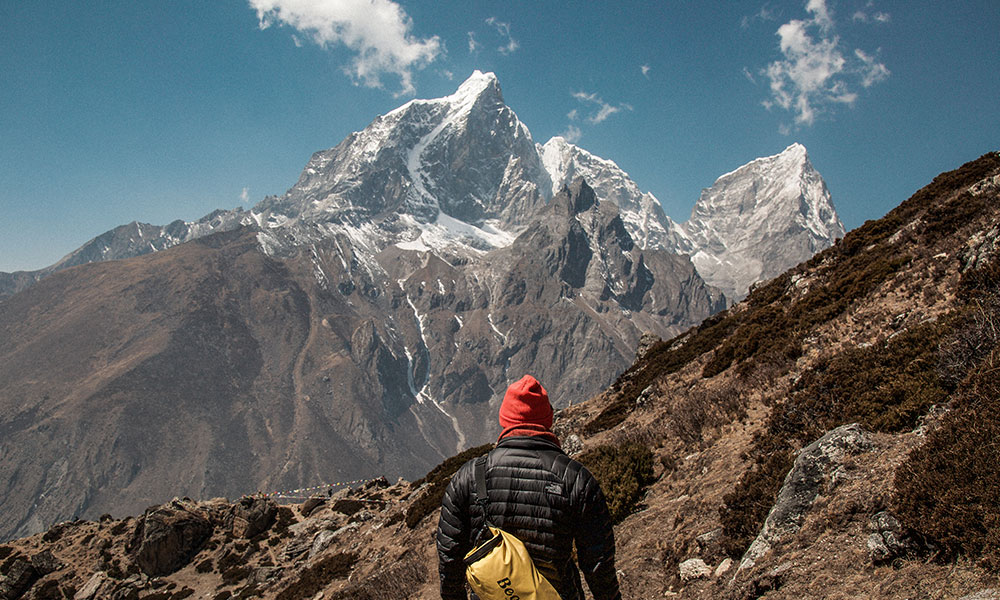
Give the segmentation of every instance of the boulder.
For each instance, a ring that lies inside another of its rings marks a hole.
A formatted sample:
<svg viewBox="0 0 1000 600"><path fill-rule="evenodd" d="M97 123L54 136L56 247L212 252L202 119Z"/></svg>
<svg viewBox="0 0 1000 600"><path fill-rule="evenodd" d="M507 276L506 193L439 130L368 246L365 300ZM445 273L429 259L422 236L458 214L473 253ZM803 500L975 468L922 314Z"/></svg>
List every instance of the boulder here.
<svg viewBox="0 0 1000 600"><path fill-rule="evenodd" d="M718 578L720 577L731 569L734 563L734 561L730 558L725 558L716 568L714 572L714 577Z"/></svg>
<svg viewBox="0 0 1000 600"><path fill-rule="evenodd" d="M4 564L4 569L0 576L0 600L15 600L19 598L39 579L40 575L30 561L22 556L7 560Z"/></svg>
<svg viewBox="0 0 1000 600"><path fill-rule="evenodd" d="M252 538L268 530L275 522L278 510L276 503L269 498L258 496L245 496L233 505L228 518L232 533L235 537L247 539Z"/></svg>
<svg viewBox="0 0 1000 600"><path fill-rule="evenodd" d="M383 476L373 479L367 482L362 486L362 490L369 492L382 489L389 487L389 483L387 479Z"/></svg>
<svg viewBox="0 0 1000 600"><path fill-rule="evenodd" d="M104 596L115 584L105 572L97 572L91 577L83 587L78 590L74 597L74 600L95 600Z"/></svg>
<svg viewBox="0 0 1000 600"><path fill-rule="evenodd" d="M642 334L636 352L635 360L637 361L643 358L651 347L658 342L662 341L660 337L652 333L647 332Z"/></svg>
<svg viewBox="0 0 1000 600"><path fill-rule="evenodd" d="M681 580L686 582L696 579L710 577L713 573L713 569L709 566L701 558L693 558L681 562L679 566L679 571Z"/></svg>
<svg viewBox="0 0 1000 600"><path fill-rule="evenodd" d="M314 511L325 504L326 500L325 498L317 497L313 497L305 500L300 507L300 512L303 517L307 517Z"/></svg>
<svg viewBox="0 0 1000 600"><path fill-rule="evenodd" d="M809 509L831 480L833 475L849 456L869 450L872 446L869 436L858 424L849 424L834 429L800 451L780 490L775 504L770 511L761 530L742 558L738 571L750 568L782 538L798 531Z"/></svg>
<svg viewBox="0 0 1000 600"><path fill-rule="evenodd" d="M175 501L169 504L149 509L137 522L130 546L133 552L135 562L142 572L150 576L156 576L169 574L184 566L199 551L206 540L210 537L213 528L208 518L189 503Z"/></svg>
<svg viewBox="0 0 1000 600"><path fill-rule="evenodd" d="M889 511L882 511L872 516L868 524L868 528L871 533L866 542L867 551L871 562L877 565L884 564L920 551L920 546L904 529L897 519Z"/></svg>
<svg viewBox="0 0 1000 600"><path fill-rule="evenodd" d="M30 561L32 565L39 574L41 576L47 575L60 569L64 566L50 551L46 549L39 552L31 557Z"/></svg>
<svg viewBox="0 0 1000 600"><path fill-rule="evenodd" d="M332 507L333 511L349 516L353 515L362 509L366 507L366 503L355 499L343 498L335 501Z"/></svg>

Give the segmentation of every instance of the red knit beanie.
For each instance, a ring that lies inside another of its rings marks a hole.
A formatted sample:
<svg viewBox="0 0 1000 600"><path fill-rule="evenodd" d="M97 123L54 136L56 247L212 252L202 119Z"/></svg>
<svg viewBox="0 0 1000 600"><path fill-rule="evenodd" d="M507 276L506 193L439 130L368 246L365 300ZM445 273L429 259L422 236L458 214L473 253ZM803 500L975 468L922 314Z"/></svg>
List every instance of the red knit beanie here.
<svg viewBox="0 0 1000 600"><path fill-rule="evenodd" d="M507 390L499 411L499 423L504 430L523 425L538 425L547 430L551 428L553 421L553 410L546 391L532 375L526 375L518 381L510 385Z"/></svg>

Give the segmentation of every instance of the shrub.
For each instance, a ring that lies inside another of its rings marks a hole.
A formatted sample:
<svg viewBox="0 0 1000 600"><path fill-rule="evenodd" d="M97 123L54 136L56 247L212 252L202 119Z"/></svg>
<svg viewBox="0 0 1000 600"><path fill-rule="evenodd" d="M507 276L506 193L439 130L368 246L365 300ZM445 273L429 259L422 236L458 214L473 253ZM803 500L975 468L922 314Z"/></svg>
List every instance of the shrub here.
<svg viewBox="0 0 1000 600"><path fill-rule="evenodd" d="M440 507L448 483L457 470L468 461L487 453L493 448L493 444L485 444L465 451L446 460L429 472L422 478L411 485L417 487L425 483L429 484L423 494L412 503L406 512L405 521L408 527L414 528L428 515Z"/></svg>
<svg viewBox="0 0 1000 600"><path fill-rule="evenodd" d="M666 342L660 342L651 346L643 358L635 363L618 378L611 388L615 395L613 400L591 421L584 426L583 432L589 435L612 428L623 422L635 407L638 396L655 381L679 370L691 361L717 347L740 323L740 316L724 311L706 319L702 324Z"/></svg>
<svg viewBox="0 0 1000 600"><path fill-rule="evenodd" d="M653 470L654 456L650 449L638 444L627 443L615 446L603 445L580 455L577 460L587 467L599 482L606 498L613 522L617 523L623 520L634 510L644 491L654 481Z"/></svg>
<svg viewBox="0 0 1000 600"><path fill-rule="evenodd" d="M298 579L292 582L276 596L276 600L298 600L302 598L311 598L335 579L347 576L357 560L357 556L352 553L339 553L326 556L313 565L303 570Z"/></svg>
<svg viewBox="0 0 1000 600"><path fill-rule="evenodd" d="M970 305L954 334L941 345L939 366L957 386L951 411L944 416L939 426L931 431L923 445L912 452L896 473L893 506L903 523L935 542L941 549L941 558L950 559L963 555L978 560L988 569L1000 573L1000 447L997 442L1000 437L1000 336L998 329L1000 315L1000 264L995 260L986 267L965 273L960 284L961 292Z"/></svg>
<svg viewBox="0 0 1000 600"><path fill-rule="evenodd" d="M723 530L722 548L727 554L737 559L756 537L768 514L780 489L786 474L793 466L794 458L790 448L786 448L764 455L761 460L742 476L733 491L723 497L723 506L720 510L720 518Z"/></svg>
<svg viewBox="0 0 1000 600"><path fill-rule="evenodd" d="M1000 358L994 355L991 365L974 376L956 401L954 409L944 417L940 427L932 431L925 444L913 451L897 472L895 480L894 510L903 522L936 542L942 549L942 559L963 556L979 559L984 566L995 572L1000 571L1000 445L1000 383L995 364Z"/></svg>

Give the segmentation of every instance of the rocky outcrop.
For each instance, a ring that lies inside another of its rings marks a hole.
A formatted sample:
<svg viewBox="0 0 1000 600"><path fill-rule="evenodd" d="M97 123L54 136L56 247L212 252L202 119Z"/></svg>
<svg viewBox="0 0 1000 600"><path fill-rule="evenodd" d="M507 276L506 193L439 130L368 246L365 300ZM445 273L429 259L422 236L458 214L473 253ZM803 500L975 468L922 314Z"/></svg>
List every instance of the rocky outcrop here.
<svg viewBox="0 0 1000 600"><path fill-rule="evenodd" d="M870 561L877 565L889 563L898 558L903 558L918 553L921 549L921 544L906 531L895 516L887 511L882 511L872 516L867 527L871 532L866 541L866 547Z"/></svg>
<svg viewBox="0 0 1000 600"><path fill-rule="evenodd" d="M227 520L231 527L232 534L238 538L251 539L268 530L274 524L279 507L269 498L257 496L245 496L234 504Z"/></svg>
<svg viewBox="0 0 1000 600"><path fill-rule="evenodd" d="M3 563L3 568L0 572L0 600L16 600L36 582L41 576L28 558L21 556L12 556Z"/></svg>
<svg viewBox="0 0 1000 600"><path fill-rule="evenodd" d="M738 571L751 567L781 539L799 530L806 514L817 498L831 482L831 478L847 457L866 451L871 448L870 436L856 423L836 428L800 451L779 492L778 497L757 537L742 557Z"/></svg>
<svg viewBox="0 0 1000 600"><path fill-rule="evenodd" d="M213 526L203 511L193 504L181 501L175 501L169 504L150 509L137 522L131 543L134 550L135 562L145 575L154 576L169 574L186 564L212 533Z"/></svg>

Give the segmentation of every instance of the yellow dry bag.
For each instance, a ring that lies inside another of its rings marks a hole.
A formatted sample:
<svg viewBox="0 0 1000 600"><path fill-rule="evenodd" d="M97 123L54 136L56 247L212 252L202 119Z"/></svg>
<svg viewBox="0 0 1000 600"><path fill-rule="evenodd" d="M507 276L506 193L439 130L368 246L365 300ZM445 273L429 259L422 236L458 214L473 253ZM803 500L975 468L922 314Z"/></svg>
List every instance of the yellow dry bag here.
<svg viewBox="0 0 1000 600"><path fill-rule="evenodd" d="M489 539L476 547L465 556L466 574L470 587L481 600L560 600L560 596L553 587L537 569L523 543L516 536L489 525L487 508L488 501L485 477L486 455L477 459L474 466L477 486L476 497L487 519L487 529L490 534Z"/></svg>

